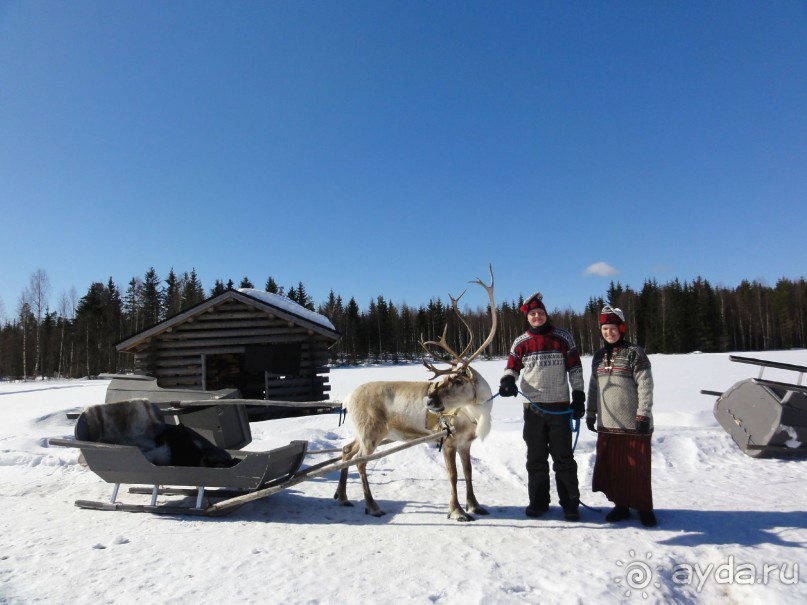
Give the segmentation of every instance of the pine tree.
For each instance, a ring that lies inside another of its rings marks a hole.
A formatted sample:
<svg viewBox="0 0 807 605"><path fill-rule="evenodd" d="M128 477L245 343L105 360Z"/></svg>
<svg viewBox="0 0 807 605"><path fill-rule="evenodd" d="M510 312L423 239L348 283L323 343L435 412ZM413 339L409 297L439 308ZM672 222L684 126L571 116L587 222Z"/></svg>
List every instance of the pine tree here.
<svg viewBox="0 0 807 605"><path fill-rule="evenodd" d="M152 266L145 275L141 288L140 296L143 307L143 315L144 327L149 327L157 323L162 320L164 316L163 309L163 291L160 287L161 280Z"/></svg>
<svg viewBox="0 0 807 605"><path fill-rule="evenodd" d="M298 281L297 290L297 302L305 308L314 311L315 307L312 299L307 292L303 283Z"/></svg>
<svg viewBox="0 0 807 605"><path fill-rule="evenodd" d="M90 287L85 295L79 302L76 317L77 328L82 336L84 363L87 376L93 376L103 371L103 360L102 349L104 340L103 336L104 320L104 309L107 298L104 285L99 282L95 282Z"/></svg>
<svg viewBox="0 0 807 605"><path fill-rule="evenodd" d="M129 282L125 295L123 305L124 324L127 334L134 334L138 332L142 329L143 325L141 317L143 306L141 302L142 287L142 283L139 278L133 277Z"/></svg>
<svg viewBox="0 0 807 605"><path fill-rule="evenodd" d="M223 293L228 289L220 279L217 279L214 284L213 288L212 288L210 293L211 297L217 296Z"/></svg>
<svg viewBox="0 0 807 605"><path fill-rule="evenodd" d="M359 327L361 319L361 315L358 305L353 297L351 297L346 308L346 317L343 338L345 342L345 348L349 363L357 363L360 358L364 357L362 351L359 347Z"/></svg>
<svg viewBox="0 0 807 605"><path fill-rule="evenodd" d="M20 300L18 316L21 335L22 376L24 380L28 378L29 357L28 342L32 329L36 323L36 319L31 310L31 306L23 294Z"/></svg>
<svg viewBox="0 0 807 605"><path fill-rule="evenodd" d="M189 276L186 272L183 277L183 287L181 297L181 310L189 308L198 304L204 300L204 289L200 281L194 267Z"/></svg>
<svg viewBox="0 0 807 605"><path fill-rule="evenodd" d="M269 293L277 294L281 296L285 296L285 290L282 286L281 288L272 277L269 277L265 285L265 291Z"/></svg>
<svg viewBox="0 0 807 605"><path fill-rule="evenodd" d="M341 298L336 295L333 290L330 290L327 301L316 309L318 313L328 318L337 330L344 333L343 324L344 326L344 310ZM330 348L330 356L332 364L343 359L343 344L341 340Z"/></svg>
<svg viewBox="0 0 807 605"><path fill-rule="evenodd" d="M103 371L114 373L118 371L118 354L115 348L115 343L121 340L124 335L124 328L121 293L111 276L103 292L103 311L102 320L103 324L99 338L101 339L99 351Z"/></svg>
<svg viewBox="0 0 807 605"><path fill-rule="evenodd" d="M181 289L182 285L174 272L172 267L166 280L165 279L166 286L164 290L165 317L171 317L179 313L181 309L182 295Z"/></svg>

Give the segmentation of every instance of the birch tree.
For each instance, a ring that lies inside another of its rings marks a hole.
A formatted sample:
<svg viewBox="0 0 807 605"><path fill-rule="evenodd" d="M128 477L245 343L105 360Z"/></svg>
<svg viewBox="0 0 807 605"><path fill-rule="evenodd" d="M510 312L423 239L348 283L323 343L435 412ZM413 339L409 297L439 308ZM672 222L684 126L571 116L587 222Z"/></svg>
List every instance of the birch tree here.
<svg viewBox="0 0 807 605"><path fill-rule="evenodd" d="M33 376L36 377L39 372L41 357L41 328L43 317L50 291L50 284L49 279L45 270L40 268L31 275L25 296L35 320L34 328L35 332L34 336L35 340L34 365Z"/></svg>

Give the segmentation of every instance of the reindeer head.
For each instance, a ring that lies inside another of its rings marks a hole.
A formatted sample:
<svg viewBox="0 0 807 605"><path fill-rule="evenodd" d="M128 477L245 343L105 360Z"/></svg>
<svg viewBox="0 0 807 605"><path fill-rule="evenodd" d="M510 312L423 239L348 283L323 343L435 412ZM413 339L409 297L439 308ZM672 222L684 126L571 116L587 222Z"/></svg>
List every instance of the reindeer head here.
<svg viewBox="0 0 807 605"><path fill-rule="evenodd" d="M494 278L491 266L490 270L491 282L487 285L479 279L470 282L482 286L488 294L492 322L490 331L486 339L476 351L468 355L473 343L473 332L459 310L458 303L465 292L456 298L449 294L453 309L469 334L468 343L458 355L447 342L448 325L445 326L442 336L436 341L425 341L421 338L419 343L424 350L431 355L430 345L438 347L447 355L441 356L441 361L448 363L448 368L441 369L430 363L423 361L425 367L433 373L425 402L428 409L435 411L447 411L474 403L479 404L479 389L482 382L489 389L483 379L470 367L470 363L482 353L493 340L497 327L497 313L493 294Z"/></svg>

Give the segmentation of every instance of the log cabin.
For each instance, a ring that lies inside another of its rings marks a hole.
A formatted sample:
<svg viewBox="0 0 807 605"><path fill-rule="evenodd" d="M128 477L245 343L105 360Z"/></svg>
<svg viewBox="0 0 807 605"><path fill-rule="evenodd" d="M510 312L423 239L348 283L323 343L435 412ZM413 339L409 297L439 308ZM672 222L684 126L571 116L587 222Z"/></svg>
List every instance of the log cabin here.
<svg viewBox="0 0 807 605"><path fill-rule="evenodd" d="M243 398L294 401L325 401L328 396L328 349L342 337L328 319L280 295L244 288L220 293L116 344L118 352L134 354L133 373L155 377L159 387L211 391L223 389L238 389Z"/></svg>

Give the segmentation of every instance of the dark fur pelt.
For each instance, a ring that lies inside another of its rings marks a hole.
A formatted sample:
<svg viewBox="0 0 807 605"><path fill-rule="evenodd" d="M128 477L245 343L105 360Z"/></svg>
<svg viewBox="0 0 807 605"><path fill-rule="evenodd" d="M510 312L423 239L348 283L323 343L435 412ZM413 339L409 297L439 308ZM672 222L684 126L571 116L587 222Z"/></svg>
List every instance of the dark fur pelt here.
<svg viewBox="0 0 807 605"><path fill-rule="evenodd" d="M183 425L164 425L163 431L157 437L157 446L167 446L170 451L170 465L177 466L230 467L236 464L238 460L233 458L227 451L212 444L190 428Z"/></svg>
<svg viewBox="0 0 807 605"><path fill-rule="evenodd" d="M225 450L214 445L189 428L182 425L173 426L165 424L163 416L158 407L145 399L133 399L124 401L88 407L84 412L87 434L79 437L90 441L138 447L149 461L156 465L169 466L229 467L239 462Z"/></svg>

